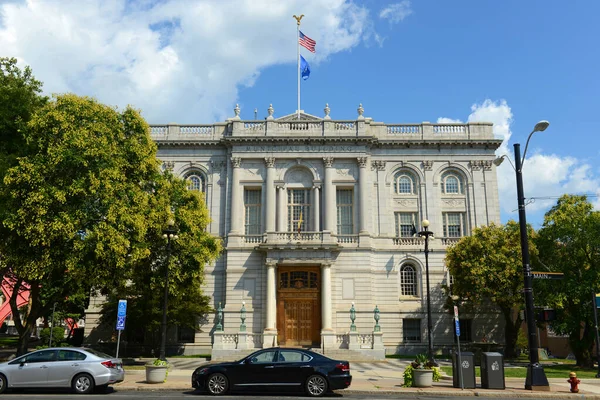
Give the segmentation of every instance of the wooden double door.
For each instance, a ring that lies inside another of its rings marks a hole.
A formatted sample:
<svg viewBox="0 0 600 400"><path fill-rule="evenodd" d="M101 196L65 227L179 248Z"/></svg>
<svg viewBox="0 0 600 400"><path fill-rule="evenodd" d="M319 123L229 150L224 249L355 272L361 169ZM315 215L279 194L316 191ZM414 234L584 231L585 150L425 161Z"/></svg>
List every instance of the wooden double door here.
<svg viewBox="0 0 600 400"><path fill-rule="evenodd" d="M321 315L320 300L320 271L318 267L278 267L277 316L278 342L281 346L320 346Z"/></svg>

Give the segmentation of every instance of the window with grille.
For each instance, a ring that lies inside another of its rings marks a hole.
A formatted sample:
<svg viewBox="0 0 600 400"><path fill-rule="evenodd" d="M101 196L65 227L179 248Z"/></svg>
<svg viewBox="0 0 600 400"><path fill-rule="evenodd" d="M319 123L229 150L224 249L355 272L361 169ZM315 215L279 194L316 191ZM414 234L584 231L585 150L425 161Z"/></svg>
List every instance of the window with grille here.
<svg viewBox="0 0 600 400"><path fill-rule="evenodd" d="M464 194L464 188L463 183L461 177L457 174L453 172L446 172L442 177L442 183L441 187L443 193L450 194Z"/></svg>
<svg viewBox="0 0 600 400"><path fill-rule="evenodd" d="M353 189L337 189L336 193L337 213L337 234L354 234L353 213Z"/></svg>
<svg viewBox="0 0 600 400"><path fill-rule="evenodd" d="M408 212L401 212L395 213L396 231L396 237L411 237L415 234L416 226L417 214Z"/></svg>
<svg viewBox="0 0 600 400"><path fill-rule="evenodd" d="M196 171L194 171L185 175L185 178L188 182L188 189L194 191L206 192L205 191L205 180L204 176L200 173Z"/></svg>
<svg viewBox="0 0 600 400"><path fill-rule="evenodd" d="M403 319L403 338L404 342L421 342L421 319Z"/></svg>
<svg viewBox="0 0 600 400"><path fill-rule="evenodd" d="M245 235L254 235L262 233L261 228L261 189L245 189L244 192L245 220Z"/></svg>
<svg viewBox="0 0 600 400"><path fill-rule="evenodd" d="M292 232L305 231L309 231L310 201L310 190L306 189L288 189L288 231Z"/></svg>
<svg viewBox="0 0 600 400"><path fill-rule="evenodd" d="M297 289L318 288L318 276L316 272L300 271L292 271L290 272L286 272L280 273L279 283L279 287L283 289L290 289L288 288Z"/></svg>
<svg viewBox="0 0 600 400"><path fill-rule="evenodd" d="M462 213L448 212L443 214L443 221L444 237L460 237L464 236L464 214Z"/></svg>
<svg viewBox="0 0 600 400"><path fill-rule="evenodd" d="M416 182L415 178L413 174L407 171L401 171L396 173L394 181L394 192L398 194L415 194L416 192L415 182Z"/></svg>
<svg viewBox="0 0 600 400"><path fill-rule="evenodd" d="M417 274L416 269L412 264L402 266L400 273L400 280L401 296L417 296Z"/></svg>

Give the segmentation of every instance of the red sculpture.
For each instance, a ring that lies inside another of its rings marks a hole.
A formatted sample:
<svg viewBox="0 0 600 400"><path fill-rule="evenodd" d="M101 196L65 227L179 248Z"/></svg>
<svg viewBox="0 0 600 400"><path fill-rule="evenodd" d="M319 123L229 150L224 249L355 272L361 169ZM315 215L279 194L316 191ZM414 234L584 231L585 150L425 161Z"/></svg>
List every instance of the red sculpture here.
<svg viewBox="0 0 600 400"><path fill-rule="evenodd" d="M570 391L573 393L577 393L579 392L578 385L580 382L580 380L576 377L576 373L574 372L570 372L569 377L570 377L567 381L571 386Z"/></svg>
<svg viewBox="0 0 600 400"><path fill-rule="evenodd" d="M0 327L5 319L12 313L10 307L9 300L13 294L14 290L17 280L11 277L7 277L5 276L2 281L0 286L5 300L0 307ZM22 283L18 290L16 301L17 308L21 307L28 304L29 300L29 285Z"/></svg>

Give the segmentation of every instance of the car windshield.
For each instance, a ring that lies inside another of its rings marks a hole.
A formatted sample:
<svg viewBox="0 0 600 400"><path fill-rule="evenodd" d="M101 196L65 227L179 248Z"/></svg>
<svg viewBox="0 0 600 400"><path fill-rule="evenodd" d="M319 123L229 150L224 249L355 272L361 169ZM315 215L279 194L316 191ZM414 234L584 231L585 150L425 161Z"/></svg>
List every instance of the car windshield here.
<svg viewBox="0 0 600 400"><path fill-rule="evenodd" d="M98 357L103 358L109 359L113 359L114 357L105 353L88 348L85 348L84 350Z"/></svg>

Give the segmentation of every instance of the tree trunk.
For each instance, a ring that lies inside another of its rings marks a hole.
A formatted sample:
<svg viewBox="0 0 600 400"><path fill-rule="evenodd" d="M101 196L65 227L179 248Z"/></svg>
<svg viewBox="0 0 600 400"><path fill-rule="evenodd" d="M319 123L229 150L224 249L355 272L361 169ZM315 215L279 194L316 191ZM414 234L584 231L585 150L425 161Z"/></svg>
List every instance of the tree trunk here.
<svg viewBox="0 0 600 400"><path fill-rule="evenodd" d="M40 294L40 288L37 281L32 281L30 284L30 303L29 311L24 319L25 323L22 322L20 312L16 304L16 300L19 290L23 283L23 279L17 279L10 301L11 310L16 328L19 335L17 346L17 357L28 352L28 346L31 335L36 325L36 321L40 316L42 308Z"/></svg>
<svg viewBox="0 0 600 400"><path fill-rule="evenodd" d="M594 363L592 351L594 342L594 337L589 324L586 323L582 333L580 329L578 329L569 335L569 344L575 356L577 366L587 368L593 368L593 363Z"/></svg>
<svg viewBox="0 0 600 400"><path fill-rule="evenodd" d="M504 356L506 359L517 358L516 342L517 344L518 334L520 329L521 321L517 314L516 321L513 321L512 316L513 314L512 309L507 309L501 308L501 311L504 316L505 322L505 343Z"/></svg>

